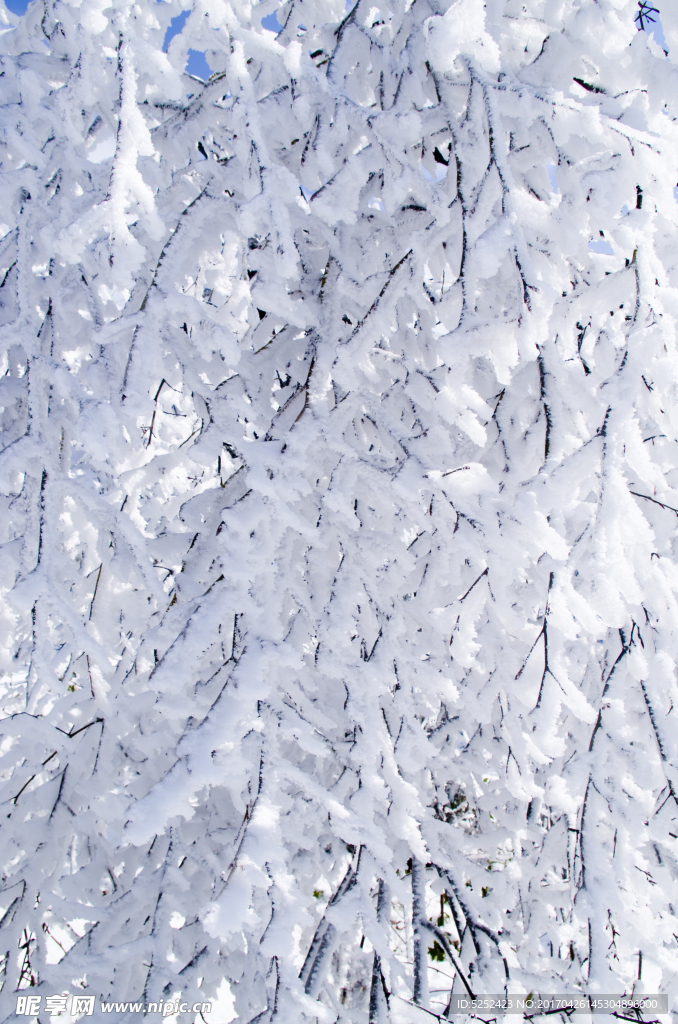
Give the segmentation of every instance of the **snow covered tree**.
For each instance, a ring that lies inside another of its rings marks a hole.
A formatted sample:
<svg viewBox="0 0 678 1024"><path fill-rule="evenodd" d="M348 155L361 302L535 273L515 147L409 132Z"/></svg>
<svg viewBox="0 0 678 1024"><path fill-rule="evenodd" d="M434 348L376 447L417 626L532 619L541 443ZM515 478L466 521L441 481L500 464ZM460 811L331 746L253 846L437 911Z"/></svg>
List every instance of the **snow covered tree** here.
<svg viewBox="0 0 678 1024"><path fill-rule="evenodd" d="M3 690L0 944L3 1020L14 1013L17 991L83 993L114 1000L213 999L228 981L242 1022L416 1021L449 1016L453 994L676 991L678 752L674 722L678 628L678 433L677 73L630 0L393 0L384 8L339 0L196 0L181 32L162 48L179 0L32 0L22 19L3 12L0 289ZM678 10L661 10L670 59L678 52ZM211 75L205 82L184 71L189 51L204 53Z"/></svg>

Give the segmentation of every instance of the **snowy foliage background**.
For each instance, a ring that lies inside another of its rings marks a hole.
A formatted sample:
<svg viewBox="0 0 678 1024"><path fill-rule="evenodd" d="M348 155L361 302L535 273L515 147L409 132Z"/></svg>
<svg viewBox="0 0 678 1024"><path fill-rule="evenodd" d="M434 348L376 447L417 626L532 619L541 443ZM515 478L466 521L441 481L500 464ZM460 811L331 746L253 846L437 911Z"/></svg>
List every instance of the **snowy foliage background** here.
<svg viewBox="0 0 678 1024"><path fill-rule="evenodd" d="M17 990L90 993L110 999L221 998L212 1022L431 1021L457 992L668 992L677 1012L678 748L676 738L678 407L677 7L661 7L666 52L636 21L636 0L392 0L386 8L333 0L196 0L188 15L176 0L32 0L23 16L1 10L1 284L2 772L0 945L3 1019L12 1019Z"/></svg>

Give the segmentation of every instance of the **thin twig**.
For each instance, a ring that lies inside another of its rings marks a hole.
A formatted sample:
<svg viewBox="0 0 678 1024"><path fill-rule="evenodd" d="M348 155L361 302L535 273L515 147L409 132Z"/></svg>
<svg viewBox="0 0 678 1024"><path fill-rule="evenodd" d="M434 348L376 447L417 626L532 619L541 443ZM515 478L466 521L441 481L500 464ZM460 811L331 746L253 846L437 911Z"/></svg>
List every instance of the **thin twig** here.
<svg viewBox="0 0 678 1024"><path fill-rule="evenodd" d="M664 509L672 511L678 516L678 509L668 505L652 497L630 490L630 493L636 496L652 502L657 504Z"/></svg>
<svg viewBox="0 0 678 1024"><path fill-rule="evenodd" d="M95 586L89 609L88 621L91 621L94 603L96 597L100 579L103 566L102 562L99 567Z"/></svg>
<svg viewBox="0 0 678 1024"><path fill-rule="evenodd" d="M368 318L378 306L381 299L385 293L395 274L400 267L413 252L410 248L405 255L399 260L389 272L389 276L375 300L362 318L357 323L347 341L351 341L362 327Z"/></svg>

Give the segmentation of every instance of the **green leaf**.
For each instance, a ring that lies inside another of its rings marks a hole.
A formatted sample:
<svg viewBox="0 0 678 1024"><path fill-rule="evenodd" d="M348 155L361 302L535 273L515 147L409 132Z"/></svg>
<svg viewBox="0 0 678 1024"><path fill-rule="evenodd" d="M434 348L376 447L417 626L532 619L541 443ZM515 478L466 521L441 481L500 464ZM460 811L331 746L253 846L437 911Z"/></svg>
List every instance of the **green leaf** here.
<svg viewBox="0 0 678 1024"><path fill-rule="evenodd" d="M445 954L443 949L436 939L433 946L428 948L428 952L430 957L434 960L439 962L443 962L445 958Z"/></svg>

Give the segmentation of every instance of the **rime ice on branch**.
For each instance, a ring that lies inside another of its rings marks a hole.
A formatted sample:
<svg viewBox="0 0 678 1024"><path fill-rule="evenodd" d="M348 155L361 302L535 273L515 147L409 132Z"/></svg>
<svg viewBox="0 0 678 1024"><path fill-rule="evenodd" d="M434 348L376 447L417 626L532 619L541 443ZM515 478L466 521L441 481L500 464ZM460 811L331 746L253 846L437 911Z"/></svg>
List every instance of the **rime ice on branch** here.
<svg viewBox="0 0 678 1024"><path fill-rule="evenodd" d="M2 891L3 1016L13 1013L18 989L96 994L110 1000L212 999L227 980L242 1022L409 1021L425 1009L445 1017L452 993L674 991L678 813L676 532L678 473L675 65L637 23L635 0L393 0L385 9L335 0L196 2L181 32L161 48L178 3L32 2L23 19L4 13L0 277L2 449ZM204 53L212 75L206 83L183 72L189 49ZM678 46L678 15L661 12L671 59ZM274 12L282 29L275 35L260 23Z"/></svg>

